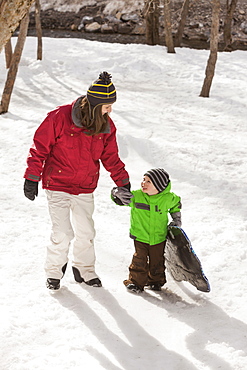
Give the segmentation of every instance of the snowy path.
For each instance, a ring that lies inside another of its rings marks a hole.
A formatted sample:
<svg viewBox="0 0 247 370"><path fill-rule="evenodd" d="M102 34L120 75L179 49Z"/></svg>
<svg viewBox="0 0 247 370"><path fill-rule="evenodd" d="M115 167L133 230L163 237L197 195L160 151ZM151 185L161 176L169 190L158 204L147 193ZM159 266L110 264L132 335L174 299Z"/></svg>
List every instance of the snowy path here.
<svg viewBox="0 0 247 370"><path fill-rule="evenodd" d="M246 176L246 71L247 53L238 52L219 55L211 99L198 98L208 54L204 51L179 49L174 56L166 54L162 47L105 44L80 40L44 39L45 60L40 63L34 59L35 39L28 38L15 87L9 113L0 117L1 185L0 192L1 210L0 289L1 293L0 370L75 370L85 368L113 370L164 370L245 370L247 366L246 274L247 266L246 245L247 241ZM138 296L126 292L122 282L126 278L133 251L132 241L128 238L129 212L128 207L117 207L110 199L110 190L114 184L103 169L98 189L95 193L95 208L97 271L103 282L103 288L98 289L74 283L70 264L59 292L51 293L46 289L43 267L46 246L49 241L50 225L44 191L39 188L39 196L33 203L26 199L22 192L25 162L35 129L47 112L59 104L70 102L85 90L100 69L109 70L118 89L118 100L112 116L118 128L118 137L121 155L130 174L133 189L138 188L144 171L154 166L162 166L171 174L173 191L182 196L183 205L183 226L190 238L212 287L210 294L201 293L188 283L175 283L169 275L167 286L161 293L147 291ZM90 52L91 65L82 57ZM0 66L4 69L4 56L0 55ZM0 87L4 85L4 77L0 76Z"/></svg>

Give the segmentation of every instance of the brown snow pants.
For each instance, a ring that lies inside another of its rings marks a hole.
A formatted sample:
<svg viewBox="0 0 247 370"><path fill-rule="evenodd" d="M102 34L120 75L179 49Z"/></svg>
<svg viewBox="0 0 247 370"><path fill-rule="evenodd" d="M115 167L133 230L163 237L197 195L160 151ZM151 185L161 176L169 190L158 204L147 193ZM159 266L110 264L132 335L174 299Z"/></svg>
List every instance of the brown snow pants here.
<svg viewBox="0 0 247 370"><path fill-rule="evenodd" d="M129 279L124 281L124 283L126 286L131 283L133 283L143 290L144 286L147 285L158 283L162 286L166 283L165 268L165 259L164 257L165 241L161 243L151 246L148 244L134 240L134 244L135 248L135 252L133 256L132 261L129 267Z"/></svg>

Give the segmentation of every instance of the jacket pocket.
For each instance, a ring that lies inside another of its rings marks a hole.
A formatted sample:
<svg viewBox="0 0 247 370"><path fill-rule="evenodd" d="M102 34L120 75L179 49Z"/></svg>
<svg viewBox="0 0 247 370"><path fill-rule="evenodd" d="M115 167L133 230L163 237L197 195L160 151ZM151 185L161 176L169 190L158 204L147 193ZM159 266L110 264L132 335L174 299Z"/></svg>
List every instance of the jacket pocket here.
<svg viewBox="0 0 247 370"><path fill-rule="evenodd" d="M43 180L44 184L47 188L52 185L60 186L63 185L70 185L72 180L74 177L74 173L72 172L69 173L67 169L60 167L57 168L52 166L50 166L44 171Z"/></svg>
<svg viewBox="0 0 247 370"><path fill-rule="evenodd" d="M45 174L44 172L44 184L47 186L45 187L49 187L51 180L51 175L53 171L53 167L49 167L47 171L46 172Z"/></svg>
<svg viewBox="0 0 247 370"><path fill-rule="evenodd" d="M104 144L103 135L101 134L96 136L95 136L92 141L92 145L91 150L93 159L95 160L99 160L101 157L102 153L104 149Z"/></svg>
<svg viewBox="0 0 247 370"><path fill-rule="evenodd" d="M77 148L79 144L78 143L81 133L82 132L77 132L73 130L65 130L63 134L57 139L56 146L61 147L59 146L65 147L69 149L73 149Z"/></svg>
<svg viewBox="0 0 247 370"><path fill-rule="evenodd" d="M81 177L80 183L80 187L83 188L91 189L95 189L97 186L99 175L98 171L95 175L88 175L82 178Z"/></svg>

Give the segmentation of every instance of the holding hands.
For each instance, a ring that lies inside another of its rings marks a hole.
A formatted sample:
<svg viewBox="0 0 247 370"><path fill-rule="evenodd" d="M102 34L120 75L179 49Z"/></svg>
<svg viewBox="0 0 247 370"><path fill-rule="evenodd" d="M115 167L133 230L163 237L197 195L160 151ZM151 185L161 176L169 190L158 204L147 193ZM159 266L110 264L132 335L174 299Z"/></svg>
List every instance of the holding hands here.
<svg viewBox="0 0 247 370"><path fill-rule="evenodd" d="M111 195L114 202L119 205L127 205L131 202L131 198L133 198L133 196L131 192L127 189L124 187L114 187L111 192Z"/></svg>

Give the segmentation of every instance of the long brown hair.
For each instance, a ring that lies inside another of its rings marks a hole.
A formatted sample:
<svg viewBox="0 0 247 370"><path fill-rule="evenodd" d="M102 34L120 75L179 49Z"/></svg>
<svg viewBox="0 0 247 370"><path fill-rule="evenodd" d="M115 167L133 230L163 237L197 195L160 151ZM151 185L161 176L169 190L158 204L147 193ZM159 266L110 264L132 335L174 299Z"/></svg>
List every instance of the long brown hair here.
<svg viewBox="0 0 247 370"><path fill-rule="evenodd" d="M108 114L106 114L102 115L102 105L100 105L96 106L92 111L86 96L82 99L81 106L83 117L82 122L83 126L89 130L88 135L90 136L98 134L105 131L109 124L108 121Z"/></svg>

